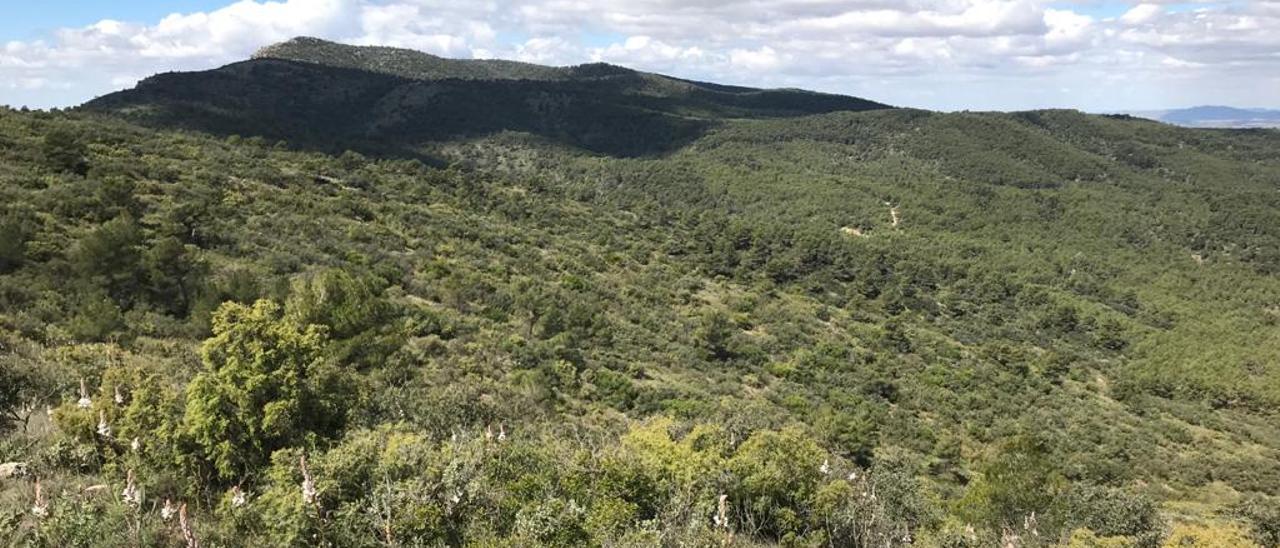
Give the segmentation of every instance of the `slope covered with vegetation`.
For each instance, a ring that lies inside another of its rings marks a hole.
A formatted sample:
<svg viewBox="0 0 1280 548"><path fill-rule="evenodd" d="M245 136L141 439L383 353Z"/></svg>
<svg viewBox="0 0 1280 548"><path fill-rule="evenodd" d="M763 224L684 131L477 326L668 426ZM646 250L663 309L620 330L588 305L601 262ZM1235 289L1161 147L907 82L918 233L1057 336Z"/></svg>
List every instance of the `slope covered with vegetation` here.
<svg viewBox="0 0 1280 548"><path fill-rule="evenodd" d="M88 110L113 113L153 127L181 127L222 134L260 135L338 154L348 148L369 153L410 155L416 145L489 135L503 131L533 133L574 147L615 156L637 156L676 150L727 119L783 117L824 112L888 108L882 104L851 97L794 90L764 90L697 83L600 64L561 68L478 60L449 60L406 50L350 46L309 39L299 39L265 48L255 59L204 72L161 74L142 81L135 89L105 96L86 104Z"/></svg>
<svg viewBox="0 0 1280 548"><path fill-rule="evenodd" d="M245 113L269 113L271 91L315 64L264 60L185 77L268 91L231 100L196 85L103 98L93 109L67 113L0 112L0 401L6 414L0 461L24 463L0 482L0 537L38 546L166 545L197 537L203 545L993 546L1275 545L1280 529L1280 432L1274 411L1280 402L1280 133L1264 131L1204 131L1061 111L941 114L907 110L839 111L803 116L716 116L679 144L644 145L664 154L612 155L531 127L502 124L476 131L397 139L385 155L338 110L279 114L293 125L268 131ZM406 78L347 70L341 89L400 85ZM476 81L495 106L539 83ZM202 114L176 129L164 127L179 102ZM346 139L368 152L327 153ZM669 134L641 131L636 142L663 141Z"/></svg>
<svg viewBox="0 0 1280 548"><path fill-rule="evenodd" d="M635 73L629 69L602 64L579 67L555 67L496 59L450 59L408 49L374 46L357 47L309 37L299 37L262 48L253 55L252 59L272 59L294 61L387 74L412 79L535 80L567 80L585 76L594 68L597 76Z"/></svg>

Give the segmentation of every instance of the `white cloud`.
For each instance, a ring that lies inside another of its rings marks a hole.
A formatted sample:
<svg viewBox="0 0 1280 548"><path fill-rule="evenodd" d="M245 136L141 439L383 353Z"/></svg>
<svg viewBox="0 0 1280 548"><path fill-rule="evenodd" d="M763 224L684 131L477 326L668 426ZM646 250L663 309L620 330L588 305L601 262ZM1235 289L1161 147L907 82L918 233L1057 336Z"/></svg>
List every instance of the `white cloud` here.
<svg viewBox="0 0 1280 548"><path fill-rule="evenodd" d="M575 46L561 37L540 37L530 39L516 46L514 58L520 61L542 64L568 64L576 54Z"/></svg>
<svg viewBox="0 0 1280 548"><path fill-rule="evenodd" d="M487 42L493 37L493 31L483 21L477 21L455 26L447 15L437 11L424 9L420 6L411 4L389 4L385 5L365 5L360 8L358 19L361 35L346 40L358 44L391 46L418 50L449 57L470 57L472 53L472 43Z"/></svg>
<svg viewBox="0 0 1280 548"><path fill-rule="evenodd" d="M603 47L590 50L589 55L591 61L606 62L631 66L641 66L661 70L670 70L681 65L697 65L706 61L707 57L704 51L697 46L679 47L645 35L627 37L624 41Z"/></svg>
<svg viewBox="0 0 1280 548"><path fill-rule="evenodd" d="M1123 14L1120 18L1120 22L1130 25L1138 25L1146 23L1152 20L1158 16L1164 11L1159 5L1144 3L1133 7Z"/></svg>
<svg viewBox="0 0 1280 548"><path fill-rule="evenodd" d="M736 49L729 51L729 61L732 66L750 71L770 71L778 69L785 61L784 57L768 45L755 50Z"/></svg>
<svg viewBox="0 0 1280 548"><path fill-rule="evenodd" d="M780 24L777 29L783 32L812 33L849 37L861 34L880 36L984 36L1036 34L1046 31L1042 9L1032 2L1016 1L939 2L941 4L960 4L963 9L946 9L907 11L899 9L852 10L831 16L808 18Z"/></svg>
<svg viewBox="0 0 1280 548"><path fill-rule="evenodd" d="M1192 10L1179 0L1152 0L1128 4L1119 16L1090 16L1088 0L480 0L241 0L212 11L171 15L155 21L104 20L84 27L58 30L39 40L8 42L0 50L0 103L52 106L73 104L135 82L139 76L163 71L205 69L245 58L260 46L303 34L353 43L401 46L453 57L496 57L551 64L605 61L692 78L750 85L805 87L868 96L891 103L950 108L1021 108L1044 106L1100 108L1159 107L1207 101L1262 104L1280 97L1273 75L1280 72L1280 1L1202 1Z"/></svg>
<svg viewBox="0 0 1280 548"><path fill-rule="evenodd" d="M1177 68L1197 68L1205 66L1205 64L1186 61L1172 57L1165 57L1161 60L1161 64L1168 67Z"/></svg>
<svg viewBox="0 0 1280 548"><path fill-rule="evenodd" d="M1048 29L1044 37L1046 44L1054 47L1073 48L1080 48L1087 44L1092 38L1094 30L1094 21L1092 17L1065 10L1047 9L1044 14L1044 21Z"/></svg>

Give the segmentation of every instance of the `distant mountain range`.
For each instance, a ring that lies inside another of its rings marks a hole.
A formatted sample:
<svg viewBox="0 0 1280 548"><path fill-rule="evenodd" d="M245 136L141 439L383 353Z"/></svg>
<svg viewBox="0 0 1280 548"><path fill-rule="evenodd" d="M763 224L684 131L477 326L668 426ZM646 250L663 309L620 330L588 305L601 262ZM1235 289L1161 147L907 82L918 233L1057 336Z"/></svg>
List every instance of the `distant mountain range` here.
<svg viewBox="0 0 1280 548"><path fill-rule="evenodd" d="M1218 128L1273 128L1280 127L1280 110L1264 109L1249 109L1224 106L1197 106L1191 108L1155 111L1131 111L1125 113L1132 115L1187 127Z"/></svg>

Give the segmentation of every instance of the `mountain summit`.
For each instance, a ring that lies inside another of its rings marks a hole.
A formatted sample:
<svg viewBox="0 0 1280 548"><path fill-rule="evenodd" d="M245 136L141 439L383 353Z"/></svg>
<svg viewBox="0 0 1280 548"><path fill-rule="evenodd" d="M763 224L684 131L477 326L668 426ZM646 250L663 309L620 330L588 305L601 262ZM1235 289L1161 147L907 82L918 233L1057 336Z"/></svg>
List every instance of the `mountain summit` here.
<svg viewBox="0 0 1280 548"><path fill-rule="evenodd" d="M634 74L632 70L601 63L571 67L555 67L505 60L477 59L450 59L415 50L380 46L353 46L310 37L297 37L286 41L264 47L255 52L250 59L271 59L312 63L327 66L360 70L420 80L445 79L449 78L483 80L564 80L582 77Z"/></svg>
<svg viewBox="0 0 1280 548"><path fill-rule="evenodd" d="M255 134L313 146L387 149L387 143L410 149L424 144L511 131L529 134L593 152L617 156L639 156L675 150L725 120L786 117L840 111L856 111L890 108L883 104L852 97L795 90L771 90L703 83L603 64L551 67L510 61L448 59L412 50L339 44L313 38L296 38L261 49L249 60L204 72L159 74L143 81L136 87L91 101L84 108L121 114L137 122L155 126L182 127L225 134Z"/></svg>

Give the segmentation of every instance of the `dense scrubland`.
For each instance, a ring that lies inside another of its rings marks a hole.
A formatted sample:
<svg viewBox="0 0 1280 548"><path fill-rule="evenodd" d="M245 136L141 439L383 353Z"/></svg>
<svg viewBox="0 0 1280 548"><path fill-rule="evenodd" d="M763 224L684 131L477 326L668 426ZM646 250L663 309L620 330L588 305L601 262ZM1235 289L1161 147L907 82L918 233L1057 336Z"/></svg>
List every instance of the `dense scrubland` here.
<svg viewBox="0 0 1280 548"><path fill-rule="evenodd" d="M587 147L617 139L539 120L474 132L425 133L381 153L369 133L344 133L359 152L326 150L331 128L312 120L283 134L231 134L227 117L207 127L166 128L173 103L142 109L129 101L173 96L156 90L101 102L111 108L55 112L0 111L0 463L0 536L14 546L389 546L456 545L747 546L1277 546L1280 533L1280 132L1210 131L1064 111L942 114L900 109L799 113L679 110L697 126L679 146ZM628 144L668 139L665 123L633 127Z"/></svg>

